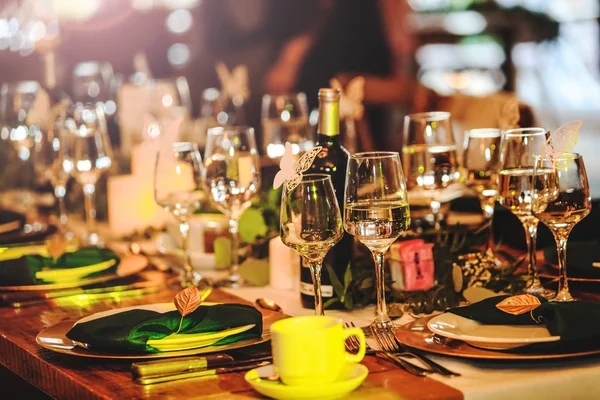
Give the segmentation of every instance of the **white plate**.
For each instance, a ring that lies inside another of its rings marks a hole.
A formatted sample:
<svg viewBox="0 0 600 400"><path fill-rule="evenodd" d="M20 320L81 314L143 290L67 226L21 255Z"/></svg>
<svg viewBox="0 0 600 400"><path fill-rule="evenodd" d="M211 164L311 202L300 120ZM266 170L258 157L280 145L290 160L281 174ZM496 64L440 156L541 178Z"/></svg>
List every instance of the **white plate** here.
<svg viewBox="0 0 600 400"><path fill-rule="evenodd" d="M551 336L544 325L487 325L450 313L445 313L432 318L427 325L430 330L436 334L446 337L463 341L473 346L493 350L503 350L525 346L530 344L552 342L560 340L560 336Z"/></svg>

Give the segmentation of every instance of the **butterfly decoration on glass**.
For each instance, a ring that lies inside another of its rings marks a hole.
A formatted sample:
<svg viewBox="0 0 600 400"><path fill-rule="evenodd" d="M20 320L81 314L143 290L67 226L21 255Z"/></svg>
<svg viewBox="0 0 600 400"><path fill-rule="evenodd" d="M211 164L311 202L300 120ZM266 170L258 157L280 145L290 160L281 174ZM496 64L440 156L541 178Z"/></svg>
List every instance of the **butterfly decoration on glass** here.
<svg viewBox="0 0 600 400"><path fill-rule="evenodd" d="M399 154L395 152L367 152L352 155L348 162L348 170L345 187L344 227L346 231L355 237L371 251L374 260L376 276L377 306L376 319L371 323L375 326L394 327L388 315L385 297L385 276L384 272L385 254L393 242L409 229L411 222L405 181Z"/></svg>
<svg viewBox="0 0 600 400"><path fill-rule="evenodd" d="M566 268L567 241L572 228L590 213L592 203L585 165L582 156L576 153L562 152L551 157L543 156L537 157L534 167L533 176L532 210L534 216L547 226L553 234L557 248L559 272L559 281L558 292L552 301L565 302L574 300L569 291Z"/></svg>
<svg viewBox="0 0 600 400"><path fill-rule="evenodd" d="M217 208L224 213L229 220L229 230L232 240L231 254L232 260L229 277L217 283L218 286L237 287L250 285L239 275L239 235L238 226L241 215L250 205L252 200L259 192L261 183L258 153L253 128L247 127L216 127L208 130L208 134L204 158L205 168L204 172L206 189Z"/></svg>
<svg viewBox="0 0 600 400"><path fill-rule="evenodd" d="M582 120L576 120L567 123L561 126L554 131L547 140L541 155L548 158L555 159L561 159L564 164L570 162L568 157L562 157L566 154L571 153L578 140L579 134L579 130L582 125Z"/></svg>
<svg viewBox="0 0 600 400"><path fill-rule="evenodd" d="M272 188L277 189L283 184L288 192L291 192L299 183L302 179L302 174L308 170L317 156L323 148L320 146L315 147L296 160L291 143L287 142L286 141L284 153L280 162L280 169L275 176Z"/></svg>
<svg viewBox="0 0 600 400"><path fill-rule="evenodd" d="M314 146L314 142L309 132L308 107L306 96L304 93L293 93L280 95L268 94L264 95L262 99L262 108L261 112L262 126L262 148L264 153L271 159L275 160L279 158L283 155L285 148L285 142L291 142L294 154L301 154L309 150Z"/></svg>

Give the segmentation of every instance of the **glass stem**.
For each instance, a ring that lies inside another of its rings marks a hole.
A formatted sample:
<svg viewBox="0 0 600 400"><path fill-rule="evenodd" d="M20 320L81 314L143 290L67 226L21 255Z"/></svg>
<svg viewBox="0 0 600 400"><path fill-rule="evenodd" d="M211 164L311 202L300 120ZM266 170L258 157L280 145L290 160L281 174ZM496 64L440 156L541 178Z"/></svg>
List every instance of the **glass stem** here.
<svg viewBox="0 0 600 400"><path fill-rule="evenodd" d="M190 227L187 219L183 218L179 222L179 227L181 238L181 242L182 248L185 254L183 267L182 286L187 286L194 285L194 273L193 268L191 262L191 257L188 244L189 240L189 233Z"/></svg>
<svg viewBox="0 0 600 400"><path fill-rule="evenodd" d="M309 267L311 274L313 283L314 293L315 315L320 316L324 315L324 312L322 299L321 280L322 260L314 262L305 259Z"/></svg>
<svg viewBox="0 0 600 400"><path fill-rule="evenodd" d="M538 278L536 268L537 261L536 252L536 247L537 231L538 219L524 219L522 221L525 231L528 256L528 271L529 275L533 277L534 281L538 281Z"/></svg>
<svg viewBox="0 0 600 400"><path fill-rule="evenodd" d="M229 281L237 281L240 279L239 270L239 221L234 218L229 218L229 232L231 236L231 256L232 264L230 270L230 274Z"/></svg>
<svg viewBox="0 0 600 400"><path fill-rule="evenodd" d="M569 291L566 266L566 262L567 242L570 230L563 232L553 231L553 235L555 239L557 248L559 275L558 292L553 301L572 301L573 299Z"/></svg>
<svg viewBox="0 0 600 400"><path fill-rule="evenodd" d="M60 185L54 188L54 193L57 200L58 211L60 227L62 232L66 232L67 228L67 214L65 204L65 200L66 190L65 186Z"/></svg>
<svg viewBox="0 0 600 400"><path fill-rule="evenodd" d="M441 203L440 202L436 200L431 200L430 205L431 211L433 216L434 228L438 233L438 239L439 237L439 233L441 229L440 218L439 212L441 207Z"/></svg>
<svg viewBox="0 0 600 400"><path fill-rule="evenodd" d="M96 236L96 219L95 196L95 184L84 184L83 189L85 202L86 218L86 223L89 237Z"/></svg>
<svg viewBox="0 0 600 400"><path fill-rule="evenodd" d="M377 305L376 323L389 323L390 321L387 313L387 309L385 297L385 277L384 273L385 257L385 251L373 251L372 253L375 264L376 279Z"/></svg>
<svg viewBox="0 0 600 400"><path fill-rule="evenodd" d="M493 251L495 245L494 238L493 225L492 225L494 214L494 209L496 198L494 197L480 197L480 202L484 217L488 226L488 235L486 247L486 251Z"/></svg>

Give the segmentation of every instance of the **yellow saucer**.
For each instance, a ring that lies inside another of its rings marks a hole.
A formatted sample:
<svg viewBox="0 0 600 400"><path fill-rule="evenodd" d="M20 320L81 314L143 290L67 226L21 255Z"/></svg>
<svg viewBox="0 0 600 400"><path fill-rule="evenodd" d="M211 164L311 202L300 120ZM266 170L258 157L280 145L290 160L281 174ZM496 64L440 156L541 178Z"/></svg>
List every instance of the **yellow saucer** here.
<svg viewBox="0 0 600 400"><path fill-rule="evenodd" d="M322 384L301 386L288 386L279 381L271 381L260 378L274 375L273 365L269 365L254 369L246 373L245 379L255 390L264 395L276 399L288 399L292 400L317 399L337 399L349 393L359 387L368 375L368 371L367 367L361 364L348 364L343 370L340 379L334 383L323 385Z"/></svg>

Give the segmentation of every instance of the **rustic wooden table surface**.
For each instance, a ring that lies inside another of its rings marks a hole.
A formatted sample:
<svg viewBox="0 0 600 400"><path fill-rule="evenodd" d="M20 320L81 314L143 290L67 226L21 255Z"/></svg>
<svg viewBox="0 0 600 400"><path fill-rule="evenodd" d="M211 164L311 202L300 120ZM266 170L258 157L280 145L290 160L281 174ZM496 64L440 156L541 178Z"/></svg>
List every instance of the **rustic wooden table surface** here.
<svg viewBox="0 0 600 400"><path fill-rule="evenodd" d="M109 309L134 305L172 301L176 292L165 288L157 293L134 298L126 298L119 300L106 300L75 306L59 306L49 303L18 309L6 307L0 309L0 364L29 383L52 397L60 399L188 399L261 398L245 381L243 372L143 386L132 382L130 370L131 362L89 359L58 354L41 348L35 341L36 335L43 329L65 320L74 320L93 313ZM367 356L363 362L369 369L370 373L364 384L348 398L371 399L377 397L381 399L462 399L463 395L459 391L432 379L413 376L382 359ZM0 398L21 398L29 400L34 392L19 384L20 380L5 370L0 372ZM248 302L216 289L206 301L223 302Z"/></svg>

